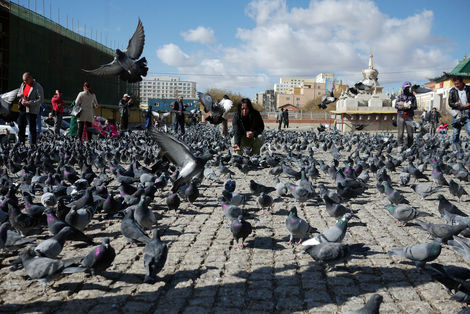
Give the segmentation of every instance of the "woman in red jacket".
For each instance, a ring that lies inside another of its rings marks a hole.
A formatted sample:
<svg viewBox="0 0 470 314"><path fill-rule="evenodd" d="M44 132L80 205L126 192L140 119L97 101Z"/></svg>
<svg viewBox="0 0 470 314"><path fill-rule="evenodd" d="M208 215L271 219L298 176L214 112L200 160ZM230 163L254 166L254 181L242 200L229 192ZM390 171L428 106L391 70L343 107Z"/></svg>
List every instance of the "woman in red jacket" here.
<svg viewBox="0 0 470 314"><path fill-rule="evenodd" d="M60 132L62 121L63 115L64 103L60 94L59 90L55 90L55 94L52 98L51 102L52 102L53 111L55 119L55 134L60 134Z"/></svg>

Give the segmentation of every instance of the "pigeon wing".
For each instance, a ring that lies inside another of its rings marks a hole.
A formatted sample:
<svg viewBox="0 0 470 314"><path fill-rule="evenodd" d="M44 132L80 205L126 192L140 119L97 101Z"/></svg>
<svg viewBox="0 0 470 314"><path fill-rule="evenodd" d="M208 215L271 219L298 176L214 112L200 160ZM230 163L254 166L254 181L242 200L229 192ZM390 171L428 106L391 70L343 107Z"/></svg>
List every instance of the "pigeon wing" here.
<svg viewBox="0 0 470 314"><path fill-rule="evenodd" d="M207 112L212 111L214 105L214 101L211 95L210 94L198 92L198 94L197 94L200 101L202 103L204 107L204 111Z"/></svg>
<svg viewBox="0 0 470 314"><path fill-rule="evenodd" d="M102 65L98 68L93 70L89 70L81 69L85 72L98 76L116 75L120 73L124 70L118 62L116 58L111 62L107 64L103 65Z"/></svg>
<svg viewBox="0 0 470 314"><path fill-rule="evenodd" d="M10 111L10 108L12 103L17 97L18 89L16 89L11 91L0 95L0 114L3 115L8 115Z"/></svg>
<svg viewBox="0 0 470 314"><path fill-rule="evenodd" d="M165 156L169 160L176 165L182 168L189 162L196 162L196 160L190 152L188 147L183 143L171 136L162 132L154 131L153 135L158 144L161 148L161 151Z"/></svg>
<svg viewBox="0 0 470 314"><path fill-rule="evenodd" d="M143 51L143 49L145 41L145 37L144 30L141 20L139 18L138 24L135 31L133 35L129 41L128 46L124 52L128 57L132 59L136 59L139 58Z"/></svg>

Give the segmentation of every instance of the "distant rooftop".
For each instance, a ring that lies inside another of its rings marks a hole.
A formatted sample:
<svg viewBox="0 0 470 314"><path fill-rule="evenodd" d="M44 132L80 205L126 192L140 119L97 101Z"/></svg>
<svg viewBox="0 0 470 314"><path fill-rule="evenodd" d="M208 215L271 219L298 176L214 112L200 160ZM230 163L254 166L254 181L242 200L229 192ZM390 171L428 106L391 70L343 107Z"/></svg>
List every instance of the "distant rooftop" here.
<svg viewBox="0 0 470 314"><path fill-rule="evenodd" d="M433 78L429 80L435 82L440 82L446 80L451 77L458 76L470 78L470 58L469 58L465 56L464 59L460 60L458 64L449 72L444 72L441 76Z"/></svg>

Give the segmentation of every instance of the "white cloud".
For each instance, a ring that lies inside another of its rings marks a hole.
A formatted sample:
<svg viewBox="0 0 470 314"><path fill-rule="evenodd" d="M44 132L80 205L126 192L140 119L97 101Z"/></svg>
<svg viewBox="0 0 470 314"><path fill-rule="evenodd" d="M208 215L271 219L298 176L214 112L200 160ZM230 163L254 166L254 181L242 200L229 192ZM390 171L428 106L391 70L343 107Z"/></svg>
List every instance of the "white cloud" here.
<svg viewBox="0 0 470 314"><path fill-rule="evenodd" d="M179 67L184 66L189 66L193 65L191 57L184 53L176 44L170 43L157 50L157 55L160 60L165 63L171 66Z"/></svg>
<svg viewBox="0 0 470 314"><path fill-rule="evenodd" d="M187 41L191 42L195 42L199 43L206 44L214 43L216 40L214 33L214 32L211 28L207 28L202 26L199 26L195 29L190 29L189 31L181 33L182 37Z"/></svg>
<svg viewBox="0 0 470 314"><path fill-rule="evenodd" d="M433 13L427 10L402 18L391 17L380 11L374 2L367 0L335 0L311 1L308 7L288 7L285 0L254 0L248 6L245 13L256 22L253 28L238 28L236 35L242 43L237 47L220 47L216 51L198 52L197 56L188 56L178 46L171 44L160 49L157 54L162 61L169 65L176 66L181 73L193 73L218 76L198 76L191 78L198 82L198 89L217 87L238 90L246 88L271 88L277 77L294 75L311 77L321 72L333 72L346 83L353 83L362 79L361 70L367 67L369 52L373 53L375 66L379 71L379 80L383 85L405 80L418 81L430 76L437 75L455 65L455 61L441 47L442 41L432 34ZM199 27L184 34L186 40L197 32ZM236 77L229 74L243 74Z"/></svg>

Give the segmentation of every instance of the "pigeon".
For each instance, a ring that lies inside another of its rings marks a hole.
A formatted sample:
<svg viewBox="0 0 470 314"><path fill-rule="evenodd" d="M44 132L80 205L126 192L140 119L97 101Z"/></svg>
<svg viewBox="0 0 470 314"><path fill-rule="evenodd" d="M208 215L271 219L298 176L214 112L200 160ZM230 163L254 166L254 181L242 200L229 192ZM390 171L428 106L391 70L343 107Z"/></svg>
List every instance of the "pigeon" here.
<svg viewBox="0 0 470 314"><path fill-rule="evenodd" d="M13 231L9 230L11 224L6 220L0 227L0 249L8 251L14 251L36 241L36 238L24 237L17 233Z"/></svg>
<svg viewBox="0 0 470 314"><path fill-rule="evenodd" d="M133 219L133 214L134 216L133 210L129 210L124 218L121 223L121 232L126 238L130 243L139 242L146 244L151 240L139 224Z"/></svg>
<svg viewBox="0 0 470 314"><path fill-rule="evenodd" d="M280 179L276 177L274 178L275 188L276 192L279 197L287 196L289 191L285 183L280 181Z"/></svg>
<svg viewBox="0 0 470 314"><path fill-rule="evenodd" d="M409 204L409 201L405 199L403 195L392 187L389 182L383 180L382 185L385 187L384 191L387 198L390 202L391 203L396 205L399 204Z"/></svg>
<svg viewBox="0 0 470 314"><path fill-rule="evenodd" d="M329 242L325 242L317 245L310 246L306 246L303 250L307 253L316 261L320 262L322 264L328 264L331 269L335 264L339 263L343 263L346 265L349 259L358 254L364 254L370 249L362 244L356 244L350 245L341 243Z"/></svg>
<svg viewBox="0 0 470 314"><path fill-rule="evenodd" d="M21 258L21 262L28 276L32 279L38 280L42 284L43 288L43 293L46 293L46 288L47 282L56 278L61 275L65 265L63 261L58 259L53 259L46 257L40 257L32 250L28 249L20 252L19 257Z"/></svg>
<svg viewBox="0 0 470 314"><path fill-rule="evenodd" d="M146 198L146 196L142 196L140 201L139 204L135 207L134 212L134 219L142 228L147 229L152 229L155 224L156 224L157 220L156 216L155 215L149 208L145 202Z"/></svg>
<svg viewBox="0 0 470 314"><path fill-rule="evenodd" d="M339 219L337 223L326 230L320 234L311 239L302 242L302 246L310 246L315 245L326 242L341 242L344 238L346 233L348 221L353 217L353 213L345 213L341 219Z"/></svg>
<svg viewBox="0 0 470 314"><path fill-rule="evenodd" d="M226 110L225 105L224 107L225 102L229 102L226 106L231 107L234 103L229 99L224 99L224 105L222 102L218 103L215 102L210 94L198 92L197 94L199 101L203 104L205 112L211 114L205 119L212 124L216 125L222 123L226 119L222 116L225 114Z"/></svg>
<svg viewBox="0 0 470 314"><path fill-rule="evenodd" d="M169 210L178 210L181 201L177 193L172 193L168 195L166 199L166 203L167 205Z"/></svg>
<svg viewBox="0 0 470 314"><path fill-rule="evenodd" d="M463 188L464 187L451 179L449 182L449 190L452 195L457 197L460 203L460 201L462 196L464 195L468 195L467 191Z"/></svg>
<svg viewBox="0 0 470 314"><path fill-rule="evenodd" d="M101 245L95 248L86 256L80 262L81 266L77 267L69 267L63 270L64 273L89 272L93 276L103 272L110 267L115 258L116 254L114 248L111 247L109 238L104 238Z"/></svg>
<svg viewBox="0 0 470 314"><path fill-rule="evenodd" d="M421 196L421 197L423 201L427 196L429 196L441 190L440 187L433 187L430 185L424 183L420 183L418 184L413 184L409 186L415 191L415 192Z"/></svg>
<svg viewBox="0 0 470 314"><path fill-rule="evenodd" d="M65 217L65 222L81 231L83 231L90 222L94 214L94 208L88 206L78 209L74 206L70 210Z"/></svg>
<svg viewBox="0 0 470 314"><path fill-rule="evenodd" d="M434 260L441 254L441 249L442 239L437 239L430 243L418 244L409 246L402 248L395 248L388 252L388 255L392 255L404 257L414 262L414 263L418 269L423 269L426 263Z"/></svg>
<svg viewBox="0 0 470 314"><path fill-rule="evenodd" d="M250 192L257 196L262 192L266 193L264 194L266 194L276 190L272 187L268 187L261 184L257 183L253 180L250 180Z"/></svg>
<svg viewBox="0 0 470 314"><path fill-rule="evenodd" d="M166 262L168 253L168 249L165 243L161 241L159 232L156 227L153 231L153 236L152 240L147 243L144 249L144 264L146 272L144 280L144 283L154 284L157 280L157 275L163 268Z"/></svg>
<svg viewBox="0 0 470 314"><path fill-rule="evenodd" d="M332 217L338 218L349 212L351 212L351 210L341 204L333 202L329 197L327 194L323 199L326 205L325 207L328 214Z"/></svg>
<svg viewBox="0 0 470 314"><path fill-rule="evenodd" d="M244 220L243 216L241 215L236 219L232 220L231 224L231 228L230 228L235 240L236 246L238 248L243 248L245 239L250 235L252 231L252 227L250 223ZM242 240L240 244L239 242L240 237Z"/></svg>
<svg viewBox="0 0 470 314"><path fill-rule="evenodd" d="M227 191L223 190L222 193L222 200L228 203L228 204L238 206L246 204L247 198L245 195L237 193L231 193Z"/></svg>
<svg viewBox="0 0 470 314"><path fill-rule="evenodd" d="M437 184L438 185L449 185L449 184L445 178L444 175L437 165L433 165L433 169L431 175L433 182Z"/></svg>
<svg viewBox="0 0 470 314"><path fill-rule="evenodd" d="M374 86L364 84L363 82L360 82L356 83L354 87L358 90L362 90L365 91L369 90Z"/></svg>
<svg viewBox="0 0 470 314"><path fill-rule="evenodd" d="M266 208L271 209L273 204L273 198L268 194L263 193L265 192L261 192L257 199L257 203L260 207L262 209L262 213L264 213L264 208Z"/></svg>
<svg viewBox="0 0 470 314"><path fill-rule="evenodd" d="M17 98L18 90L19 89L15 89L15 90L10 91L0 95L0 115L3 116L8 116L10 113L11 109L11 105L16 98Z"/></svg>
<svg viewBox="0 0 470 314"><path fill-rule="evenodd" d="M465 224L455 225L439 224L435 224L427 223L417 220L416 222L420 227L422 229L427 231L432 237L437 238L441 238L444 243L445 243L455 235L457 235L469 226Z"/></svg>
<svg viewBox="0 0 470 314"><path fill-rule="evenodd" d="M37 245L34 251L40 256L52 258L56 258L61 252L65 243L65 242L72 231L71 227L64 227L55 235L49 239L45 240Z"/></svg>
<svg viewBox="0 0 470 314"><path fill-rule="evenodd" d="M399 176L400 182L401 185L404 186L408 185L409 181L410 183L411 175L407 172L401 172Z"/></svg>
<svg viewBox="0 0 470 314"><path fill-rule="evenodd" d="M118 75L120 76L121 80L126 81L130 83L134 83L142 81L142 76L146 76L148 71L147 62L145 57L137 60L142 53L144 47L145 39L144 29L141 20L139 19L137 27L127 46L126 50L122 51L120 49L116 49L116 55L113 61L98 68L93 70L82 70L88 73L99 76Z"/></svg>
<svg viewBox="0 0 470 314"><path fill-rule="evenodd" d="M97 273L103 272L111 265L115 258L116 254L114 248L111 247L109 238L104 238L102 244L94 249L81 261L81 265L91 272L93 276Z"/></svg>
<svg viewBox="0 0 470 314"><path fill-rule="evenodd" d="M227 192L233 193L235 191L236 185L236 181L232 179L231 174L229 173L227 178L224 184L224 190L229 191Z"/></svg>
<svg viewBox="0 0 470 314"><path fill-rule="evenodd" d="M344 314L379 314L379 312L380 306L383 301L383 297L382 296L378 294L373 294L367 302L364 307L355 311L352 311L344 312Z"/></svg>
<svg viewBox="0 0 470 314"><path fill-rule="evenodd" d="M447 212L449 213L466 217L468 216L467 214L463 212L459 209L453 204L448 201L442 194L439 194L438 197L439 201L438 210L440 212L441 216L445 210Z"/></svg>
<svg viewBox="0 0 470 314"><path fill-rule="evenodd" d="M332 89L330 93L328 96L324 96L322 97L321 102L318 106L320 109L326 109L328 104L330 104L336 101L337 99L334 95L333 91Z"/></svg>
<svg viewBox="0 0 470 314"><path fill-rule="evenodd" d="M68 239L74 241L79 241L84 242L88 244L95 244L88 236L86 236L83 232L61 220L56 217L51 208L47 208L44 212L46 214L47 218L48 230L54 235L58 234L62 229L66 227L70 227L71 229Z"/></svg>
<svg viewBox="0 0 470 314"><path fill-rule="evenodd" d="M390 204L391 205L386 205L385 207L390 214L399 221L402 222L404 226L405 226L407 222L419 217L432 216L432 214L426 212L420 211L419 211L415 208L405 204L400 204L396 205Z"/></svg>
<svg viewBox="0 0 470 314"><path fill-rule="evenodd" d="M179 175L173 183L172 192L176 192L183 185L190 182L191 179L203 172L205 164L211 157L211 155L207 153L200 157L196 157L192 154L187 146L172 136L158 131L153 131L153 135L157 143L161 149L159 154L164 156L178 167L180 168Z"/></svg>
<svg viewBox="0 0 470 314"><path fill-rule="evenodd" d="M225 217L229 219L230 222L235 219L238 219L239 216L242 215L242 209L234 205L231 205L224 202L222 202L222 208L224 212Z"/></svg>
<svg viewBox="0 0 470 314"><path fill-rule="evenodd" d="M286 227L290 234L290 238L288 244L291 245L295 238L299 238L299 241L295 243L297 245L301 243L304 238L308 236L312 233L317 232L315 228L311 227L305 220L298 217L297 212L297 208L294 206L292 206L289 212L289 214L286 220Z"/></svg>

